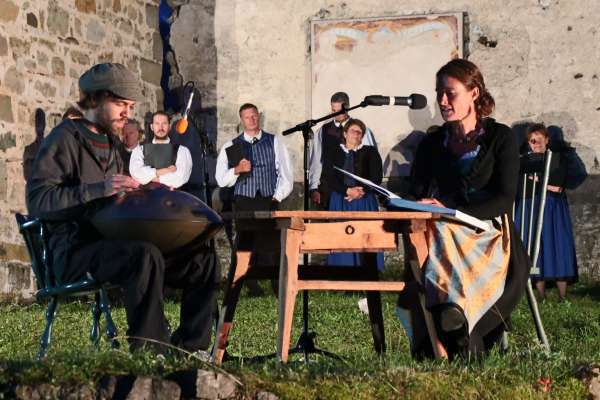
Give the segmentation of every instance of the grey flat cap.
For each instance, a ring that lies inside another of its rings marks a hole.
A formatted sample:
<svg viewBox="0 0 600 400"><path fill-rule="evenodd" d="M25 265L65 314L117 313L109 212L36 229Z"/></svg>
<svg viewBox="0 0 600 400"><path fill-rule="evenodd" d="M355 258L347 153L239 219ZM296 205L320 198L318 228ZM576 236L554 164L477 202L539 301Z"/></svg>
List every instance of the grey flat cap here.
<svg viewBox="0 0 600 400"><path fill-rule="evenodd" d="M141 90L141 85L136 75L129 70L124 65L117 63L104 63L95 65L83 74L79 80L79 87L82 92L88 93L103 90L107 90L120 97L129 100L140 101L144 100Z"/></svg>

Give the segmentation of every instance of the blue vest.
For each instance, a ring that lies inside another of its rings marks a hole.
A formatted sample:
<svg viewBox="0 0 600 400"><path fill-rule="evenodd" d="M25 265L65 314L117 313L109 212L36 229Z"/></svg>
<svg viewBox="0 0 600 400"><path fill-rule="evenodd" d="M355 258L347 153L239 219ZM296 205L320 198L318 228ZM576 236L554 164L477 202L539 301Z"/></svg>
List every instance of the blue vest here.
<svg viewBox="0 0 600 400"><path fill-rule="evenodd" d="M266 197L270 197L274 195L277 182L277 174L275 158L274 141L274 135L267 133L263 131L260 140L253 144L249 143L243 139L243 133L233 140L233 145L243 145L244 157L251 162L251 172L245 176L239 176L234 188L234 194L253 198L258 195Z"/></svg>

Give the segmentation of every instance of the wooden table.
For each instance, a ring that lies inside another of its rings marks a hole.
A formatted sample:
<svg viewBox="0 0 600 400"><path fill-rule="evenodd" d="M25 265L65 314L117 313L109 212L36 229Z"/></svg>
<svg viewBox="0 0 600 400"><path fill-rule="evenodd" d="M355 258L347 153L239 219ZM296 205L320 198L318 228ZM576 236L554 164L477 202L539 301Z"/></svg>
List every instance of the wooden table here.
<svg viewBox="0 0 600 400"><path fill-rule="evenodd" d="M379 281L375 264L376 252L397 250L399 232L403 236L405 255L408 259L414 275L420 279L420 271L428 255L425 233L426 220L440 218L435 214L420 212L368 212L292 211L273 211L235 214L235 218L251 218L259 221L276 220L275 229L280 230L281 248L279 271L279 313L277 353L281 362L287 362L295 301L297 293L302 290L366 290L370 318L376 352L386 351L379 291L402 291L406 283L397 281ZM251 249L236 249L232 259L221 317L217 330L217 339L212 353L215 364L220 365L226 348L228 335L232 327L233 316L243 281L246 277L273 277L277 274L271 266L250 266ZM365 252L365 266L361 268L326 267L318 266L299 266L298 260L301 253L329 253L334 252ZM424 308L424 298L419 296L436 358L446 358L446 352L437 337L430 313ZM317 272L317 278L305 278L312 272Z"/></svg>

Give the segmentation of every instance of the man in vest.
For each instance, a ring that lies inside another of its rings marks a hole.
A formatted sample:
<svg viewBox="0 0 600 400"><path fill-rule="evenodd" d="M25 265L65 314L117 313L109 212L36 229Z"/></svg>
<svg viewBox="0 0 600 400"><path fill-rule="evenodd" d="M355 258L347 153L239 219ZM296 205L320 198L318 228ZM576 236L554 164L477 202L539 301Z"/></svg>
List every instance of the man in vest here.
<svg viewBox="0 0 600 400"><path fill-rule="evenodd" d="M343 132L344 126L350 118L349 113L343 113L336 116L330 121L322 125L316 133L309 153L309 187L311 195L311 200L322 208L328 210L329 198L331 190L331 182L327 182L321 177L333 175L328 173L324 174L322 169L333 168L328 161L332 159L331 155L343 140ZM344 92L335 92L331 98L331 111L336 112L349 107L349 96ZM367 127L362 143L364 145L376 146L374 136L371 130Z"/></svg>
<svg viewBox="0 0 600 400"><path fill-rule="evenodd" d="M190 152L185 146L177 145L171 143L168 135L170 127L170 120L168 115L161 111L157 111L152 116L152 121L150 127L154 137L150 143L144 143L136 147L131 154L129 169L132 177L138 181L142 185L152 182L157 182L174 188L178 188L185 184L189 179L192 169L192 160Z"/></svg>
<svg viewBox="0 0 600 400"><path fill-rule="evenodd" d="M239 113L241 123L244 129L237 137L223 145L217 158L216 171L216 181L220 187L233 187L233 210L237 212L242 211L255 211L276 210L280 202L291 193L293 186L293 173L291 161L287 150L280 138L274 135L261 130L259 112L255 105L247 103L240 106ZM264 234L259 235L243 232L248 225L241 221L236 221L236 228L238 233L236 239L236 248L255 248L258 242L278 241L277 235L266 238ZM270 258L261 256L259 261L254 258L252 263L272 263ZM267 227L267 233L271 230Z"/></svg>
<svg viewBox="0 0 600 400"><path fill-rule="evenodd" d="M44 219L49 231L48 244L52 254L51 260L58 285L69 283L91 276L98 282L115 284L121 286L128 327L127 333L131 349L138 349L143 346L170 342L191 351L208 349L210 341L217 285L220 276L214 252L203 244L178 253L177 258L164 256L156 246L148 242L137 240L111 240L100 237L89 219L108 197L137 189L140 185L136 180L123 174L123 163L115 144L115 138L119 136L136 102L143 99L138 78L122 64L105 63L96 65L84 73L79 79L80 97L78 104L84 113L84 119L64 120L55 127L42 142L26 191L27 208L31 216ZM183 289L179 328L171 336L164 310L163 289L165 285Z"/></svg>

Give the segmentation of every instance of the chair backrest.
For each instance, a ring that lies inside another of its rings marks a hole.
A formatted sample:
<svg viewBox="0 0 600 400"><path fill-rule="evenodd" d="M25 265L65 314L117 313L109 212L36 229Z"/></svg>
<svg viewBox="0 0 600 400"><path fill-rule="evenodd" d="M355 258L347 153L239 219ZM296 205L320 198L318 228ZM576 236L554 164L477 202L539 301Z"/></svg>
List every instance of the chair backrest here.
<svg viewBox="0 0 600 400"><path fill-rule="evenodd" d="M513 219L520 228L520 235L523 242L532 261L532 274L538 274L537 261L539 254L540 245L546 199L546 193L548 182L552 152L551 150L547 150L543 155L538 155L534 153L526 154L521 157L519 185L520 202L520 206L518 210L513 206Z"/></svg>
<svg viewBox="0 0 600 400"><path fill-rule="evenodd" d="M55 286L55 281L51 265L52 259L49 247L47 241L48 237L48 233L44 222L38 219L33 219L19 213L16 213L15 217L21 234L25 242L31 261L33 270L39 290Z"/></svg>

